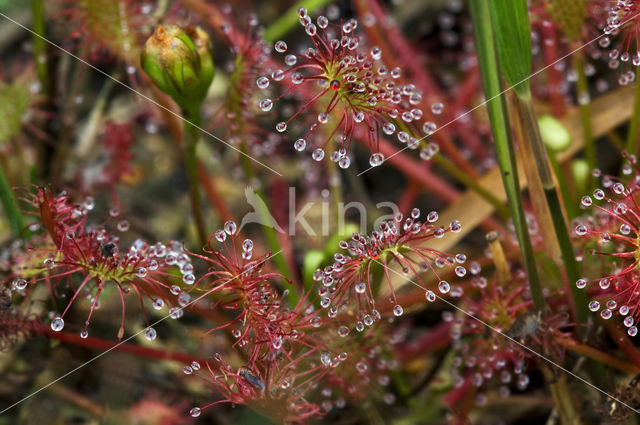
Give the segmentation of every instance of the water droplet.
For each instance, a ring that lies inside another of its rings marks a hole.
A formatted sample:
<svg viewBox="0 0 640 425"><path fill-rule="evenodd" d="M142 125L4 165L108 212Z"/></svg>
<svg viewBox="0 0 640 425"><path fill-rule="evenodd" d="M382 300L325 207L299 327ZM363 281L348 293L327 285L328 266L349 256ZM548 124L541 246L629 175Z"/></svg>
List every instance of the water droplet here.
<svg viewBox="0 0 640 425"><path fill-rule="evenodd" d="M366 288L366 284L363 282L356 283L355 290L358 294L362 294L365 292Z"/></svg>
<svg viewBox="0 0 640 425"><path fill-rule="evenodd" d="M384 133L388 135L392 135L396 130L396 128L394 124L390 122L386 122L382 127Z"/></svg>
<svg viewBox="0 0 640 425"><path fill-rule="evenodd" d="M274 81L281 81L284 77L284 73L283 71L279 69L273 72L272 72L271 76Z"/></svg>
<svg viewBox="0 0 640 425"><path fill-rule="evenodd" d="M349 328L346 326L343 325L338 328L338 333L340 337L346 337L349 333Z"/></svg>
<svg viewBox="0 0 640 425"><path fill-rule="evenodd" d="M276 125L276 129L277 131L282 133L282 132L286 131L287 127L287 124L284 122L280 122Z"/></svg>
<svg viewBox="0 0 640 425"><path fill-rule="evenodd" d="M272 343L273 348L276 350L280 349L282 346L282 338L278 336L279 337L276 337Z"/></svg>
<svg viewBox="0 0 640 425"><path fill-rule="evenodd" d="M587 281L583 278L576 280L576 287L580 289L582 289L587 285Z"/></svg>
<svg viewBox="0 0 640 425"><path fill-rule="evenodd" d="M427 290L425 294L426 298L429 302L433 302L436 300L436 296L434 292L430 290Z"/></svg>
<svg viewBox="0 0 640 425"><path fill-rule="evenodd" d="M12 285L16 290L24 290L27 286L27 282L25 279L19 278L17 278L13 280Z"/></svg>
<svg viewBox="0 0 640 425"><path fill-rule="evenodd" d="M317 18L317 22L318 26L322 29L324 29L328 26L329 22L328 18L325 16L322 15Z"/></svg>
<svg viewBox="0 0 640 425"><path fill-rule="evenodd" d="M159 310L163 308L164 304L164 301L161 299L157 299L153 301L153 307L155 310Z"/></svg>
<svg viewBox="0 0 640 425"><path fill-rule="evenodd" d="M338 162L339 167L343 169L344 169L348 168L350 164L350 160L349 157L342 157Z"/></svg>
<svg viewBox="0 0 640 425"><path fill-rule="evenodd" d="M369 162L372 167L375 167L380 165L384 162L385 156L381 153L373 153L370 158Z"/></svg>
<svg viewBox="0 0 640 425"><path fill-rule="evenodd" d="M193 373L193 369L189 366L185 366L183 369L184 374L189 375Z"/></svg>
<svg viewBox="0 0 640 425"><path fill-rule="evenodd" d="M317 28L315 24L311 23L305 27L305 32L310 36L315 36L317 32Z"/></svg>
<svg viewBox="0 0 640 425"><path fill-rule="evenodd" d="M135 272L136 276L140 278L144 278L147 276L147 272L146 268L142 267L138 267Z"/></svg>
<svg viewBox="0 0 640 425"><path fill-rule="evenodd" d="M129 222L126 220L121 220L117 225L117 229L121 232L125 232L129 230L130 226Z"/></svg>
<svg viewBox="0 0 640 425"><path fill-rule="evenodd" d="M50 325L52 330L56 332L57 332L61 331L64 327L64 320L59 316L55 318L54 318Z"/></svg>
<svg viewBox="0 0 640 425"><path fill-rule="evenodd" d="M315 149L312 155L312 158L316 161L321 161L324 157L325 153L324 152L321 148L316 148L318 149Z"/></svg>
<svg viewBox="0 0 640 425"><path fill-rule="evenodd" d="M304 150L306 146L306 142L305 139L301 138L299 140L298 138L294 144L294 146L295 150L299 151L303 151Z"/></svg>
<svg viewBox="0 0 640 425"><path fill-rule="evenodd" d="M634 326L633 326L629 328L627 332L629 336L633 337L637 335L638 331L636 327Z"/></svg>
<svg viewBox="0 0 640 425"><path fill-rule="evenodd" d="M260 100L259 107L262 111L266 112L272 109L273 105L273 103L271 99L265 99L261 101Z"/></svg>
<svg viewBox="0 0 640 425"><path fill-rule="evenodd" d="M319 123L324 124L328 122L329 118L329 114L326 112L322 112L320 113L319 113L317 118Z"/></svg>
<svg viewBox="0 0 640 425"><path fill-rule="evenodd" d="M437 125L435 123L431 122L425 122L423 125L423 131L426 135L430 135L434 133L437 129Z"/></svg>
<svg viewBox="0 0 640 425"><path fill-rule="evenodd" d="M199 417L201 413L201 409L197 407L195 407L191 409L189 413L191 417Z"/></svg>
<svg viewBox="0 0 640 425"><path fill-rule="evenodd" d="M600 308L600 304L599 302L594 300L595 301L591 301L588 306L590 311L594 312L598 310Z"/></svg>
<svg viewBox="0 0 640 425"><path fill-rule="evenodd" d="M396 316L401 316L403 313L403 308L399 305L395 305L393 309L393 314Z"/></svg>
<svg viewBox="0 0 640 425"><path fill-rule="evenodd" d="M450 286L448 282L446 281L440 281L438 285L438 288L441 293L445 294L449 292L450 290Z"/></svg>
<svg viewBox="0 0 640 425"><path fill-rule="evenodd" d="M88 331L86 330L82 330L80 333L81 338L86 339L88 336Z"/></svg>
<svg viewBox="0 0 640 425"><path fill-rule="evenodd" d="M287 49L287 45L285 41L280 40L276 42L274 46L275 50L280 53L284 53Z"/></svg>
<svg viewBox="0 0 640 425"><path fill-rule="evenodd" d="M577 227L576 225L575 231L576 235L581 236L583 236L587 234L588 232L588 230L586 226L582 225L578 225Z"/></svg>
<svg viewBox="0 0 640 425"><path fill-rule="evenodd" d="M145 331L145 337L146 339L151 341L156 339L157 335L157 333L154 328L150 327L148 327Z"/></svg>
<svg viewBox="0 0 640 425"><path fill-rule="evenodd" d="M269 85L270 82L268 78L264 76L260 76L256 81L257 86L261 89L266 89Z"/></svg>

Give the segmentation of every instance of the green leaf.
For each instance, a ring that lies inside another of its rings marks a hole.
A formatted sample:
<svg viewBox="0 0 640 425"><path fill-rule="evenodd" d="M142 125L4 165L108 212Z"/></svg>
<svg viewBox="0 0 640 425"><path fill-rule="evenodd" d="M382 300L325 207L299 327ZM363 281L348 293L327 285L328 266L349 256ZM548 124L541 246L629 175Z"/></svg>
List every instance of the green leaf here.
<svg viewBox="0 0 640 425"><path fill-rule="evenodd" d="M541 310L544 306L544 299L523 207L509 124L509 118L500 82L495 44L491 24L489 5L487 0L470 0L470 8L478 58L487 105L499 166L505 191L513 219L523 259L529 279L529 284L536 307ZM498 3L504 3L504 0L494 0Z"/></svg>
<svg viewBox="0 0 640 425"><path fill-rule="evenodd" d="M314 284L313 275L317 269L321 267L327 257L323 251L319 250L309 250L305 255L303 263L303 281L306 289L308 290L312 288Z"/></svg>
<svg viewBox="0 0 640 425"><path fill-rule="evenodd" d="M9 222L14 237L19 238L23 236L23 231L25 228L24 220L6 176L1 166L0 167L0 200L4 209L4 212Z"/></svg>
<svg viewBox="0 0 640 425"><path fill-rule="evenodd" d="M570 147L571 143L571 136L568 130L561 122L551 115L543 115L538 118L538 123L540 128L541 136L547 148L553 153L558 152L562 152Z"/></svg>
<svg viewBox="0 0 640 425"><path fill-rule="evenodd" d="M519 97L528 96L530 92L529 80L532 68L531 59L531 45L530 28L526 0L486 0L489 4L500 68L505 79Z"/></svg>

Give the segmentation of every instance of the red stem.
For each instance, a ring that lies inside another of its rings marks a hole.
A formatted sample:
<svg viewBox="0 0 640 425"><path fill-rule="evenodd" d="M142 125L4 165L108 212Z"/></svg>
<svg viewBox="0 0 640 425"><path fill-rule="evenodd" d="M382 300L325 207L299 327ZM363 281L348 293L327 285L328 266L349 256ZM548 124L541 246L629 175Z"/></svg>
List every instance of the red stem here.
<svg viewBox="0 0 640 425"><path fill-rule="evenodd" d="M206 195L211 205L216 208L223 221L232 221L234 218L223 199L217 191L206 169L203 165L201 161L198 161L198 169L199 179L204 189Z"/></svg>
<svg viewBox="0 0 640 425"><path fill-rule="evenodd" d="M116 351L127 353L137 356L156 359L176 361L185 364L189 364L193 361L197 361L204 366L206 359L185 353L168 351L166 348L158 349L125 342L121 342L93 337L82 338L78 335L63 331L59 332L55 332L48 325L42 324L34 324L34 331L39 334L67 343L105 351L112 349Z"/></svg>
<svg viewBox="0 0 640 425"><path fill-rule="evenodd" d="M542 49L545 66L548 66L546 71L548 82L549 97L552 108L552 112L555 117L562 117L565 113L565 101L564 96L559 89L563 79L563 74L554 66L549 66L553 63L559 58L557 48L557 42L550 43L542 42ZM540 29L543 40L555 40L559 39L555 26L542 24Z"/></svg>

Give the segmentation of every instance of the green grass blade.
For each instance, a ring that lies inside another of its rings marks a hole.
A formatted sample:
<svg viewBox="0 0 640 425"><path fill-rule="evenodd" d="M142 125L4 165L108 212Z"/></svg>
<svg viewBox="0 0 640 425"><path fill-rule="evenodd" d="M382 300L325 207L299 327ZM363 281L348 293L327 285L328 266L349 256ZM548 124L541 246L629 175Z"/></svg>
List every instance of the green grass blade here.
<svg viewBox="0 0 640 425"><path fill-rule="evenodd" d="M21 238L24 234L25 227L24 220L6 176L2 167L0 165L0 199L6 216L8 220L13 234L15 238Z"/></svg>
<svg viewBox="0 0 640 425"><path fill-rule="evenodd" d="M500 94L502 90L500 82L499 70L490 19L489 2L485 0L470 0L470 6L478 59L480 66L485 95L488 100L487 107L493 133L498 162L501 170L502 179L518 238L523 259L529 279L529 284L536 309L542 309L545 304L523 207L512 143L507 110L504 99Z"/></svg>
<svg viewBox="0 0 640 425"><path fill-rule="evenodd" d="M528 94L530 90L529 80L532 68L531 57L531 41L530 30L526 0L485 0L486 6L490 8L491 21L493 22L493 31L495 38L495 45L501 70L505 79L519 97ZM489 26L488 20L485 25Z"/></svg>

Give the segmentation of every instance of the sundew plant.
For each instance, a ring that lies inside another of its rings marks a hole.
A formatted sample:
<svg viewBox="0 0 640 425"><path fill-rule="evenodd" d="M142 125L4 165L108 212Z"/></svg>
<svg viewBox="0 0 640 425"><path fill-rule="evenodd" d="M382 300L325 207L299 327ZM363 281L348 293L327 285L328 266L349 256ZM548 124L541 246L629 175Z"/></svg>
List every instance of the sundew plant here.
<svg viewBox="0 0 640 425"><path fill-rule="evenodd" d="M94 424L161 425L206 424L577 425L640 424L640 0L277 0L266 2L247 0L0 0L0 424Z"/></svg>

